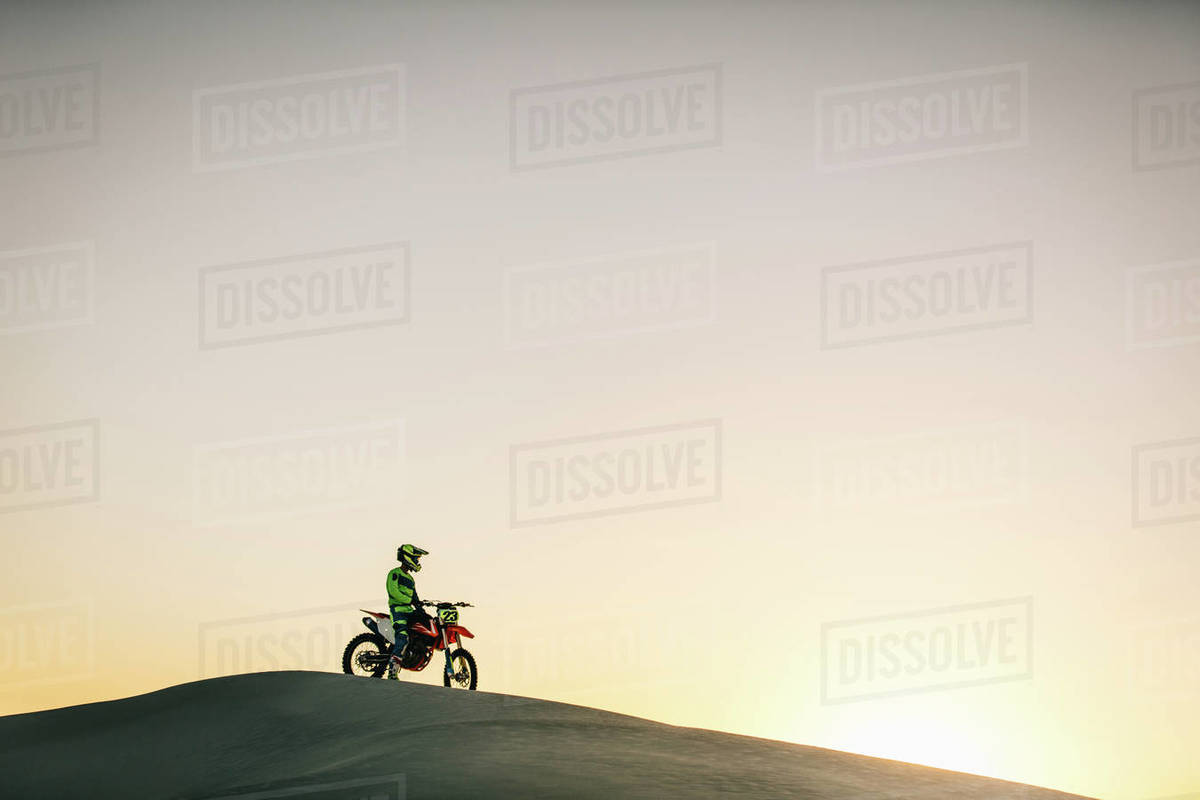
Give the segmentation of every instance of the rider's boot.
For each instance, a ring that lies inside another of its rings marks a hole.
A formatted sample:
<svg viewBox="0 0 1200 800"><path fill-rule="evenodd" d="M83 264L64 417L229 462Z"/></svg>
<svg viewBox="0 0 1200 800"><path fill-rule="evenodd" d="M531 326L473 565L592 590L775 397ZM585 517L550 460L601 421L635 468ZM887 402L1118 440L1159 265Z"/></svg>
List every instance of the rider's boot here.
<svg viewBox="0 0 1200 800"><path fill-rule="evenodd" d="M396 679L401 668L401 656L404 650L408 640L407 635L400 630L399 626L396 626L396 635L389 661L387 678L392 679Z"/></svg>

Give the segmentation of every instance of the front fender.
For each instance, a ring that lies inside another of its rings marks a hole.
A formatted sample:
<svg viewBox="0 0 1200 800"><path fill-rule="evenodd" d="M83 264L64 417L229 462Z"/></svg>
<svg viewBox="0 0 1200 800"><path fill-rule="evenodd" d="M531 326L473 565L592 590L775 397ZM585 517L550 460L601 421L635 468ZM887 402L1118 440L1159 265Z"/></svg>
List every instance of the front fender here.
<svg viewBox="0 0 1200 800"><path fill-rule="evenodd" d="M445 629L448 641L452 644L457 643L460 637L471 638L475 637L469 630L462 626L454 625L447 625Z"/></svg>

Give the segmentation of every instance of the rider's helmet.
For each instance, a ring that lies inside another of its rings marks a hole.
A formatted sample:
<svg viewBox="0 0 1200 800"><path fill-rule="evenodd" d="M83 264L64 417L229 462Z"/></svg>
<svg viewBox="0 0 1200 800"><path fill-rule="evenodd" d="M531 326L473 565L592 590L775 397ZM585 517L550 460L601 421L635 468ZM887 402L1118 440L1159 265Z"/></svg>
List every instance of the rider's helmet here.
<svg viewBox="0 0 1200 800"><path fill-rule="evenodd" d="M397 560L410 571L415 572L420 571L420 567L419 558L429 552L411 544L404 544L397 550Z"/></svg>

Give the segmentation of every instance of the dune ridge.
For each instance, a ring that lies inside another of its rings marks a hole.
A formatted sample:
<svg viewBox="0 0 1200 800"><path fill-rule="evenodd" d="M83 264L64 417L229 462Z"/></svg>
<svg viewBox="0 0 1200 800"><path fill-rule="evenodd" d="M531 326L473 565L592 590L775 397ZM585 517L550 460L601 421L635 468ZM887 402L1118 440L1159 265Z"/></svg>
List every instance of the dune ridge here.
<svg viewBox="0 0 1200 800"><path fill-rule="evenodd" d="M628 716L548 701L311 672L271 672L202 680L131 698L0 718L0 796L8 798L62 797L183 800L211 798L342 800L374 798L800 798L804 800L1064 800L1075 795L926 767L776 741L673 726Z"/></svg>

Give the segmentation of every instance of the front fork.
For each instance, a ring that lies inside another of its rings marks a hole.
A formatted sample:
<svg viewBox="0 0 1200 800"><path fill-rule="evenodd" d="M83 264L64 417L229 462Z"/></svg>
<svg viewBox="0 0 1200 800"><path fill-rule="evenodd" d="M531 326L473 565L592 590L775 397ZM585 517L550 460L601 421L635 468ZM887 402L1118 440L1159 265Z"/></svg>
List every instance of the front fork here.
<svg viewBox="0 0 1200 800"><path fill-rule="evenodd" d="M450 643L444 625L441 631L442 642L445 654L445 674L448 676L453 677L452 660L450 650Z"/></svg>

